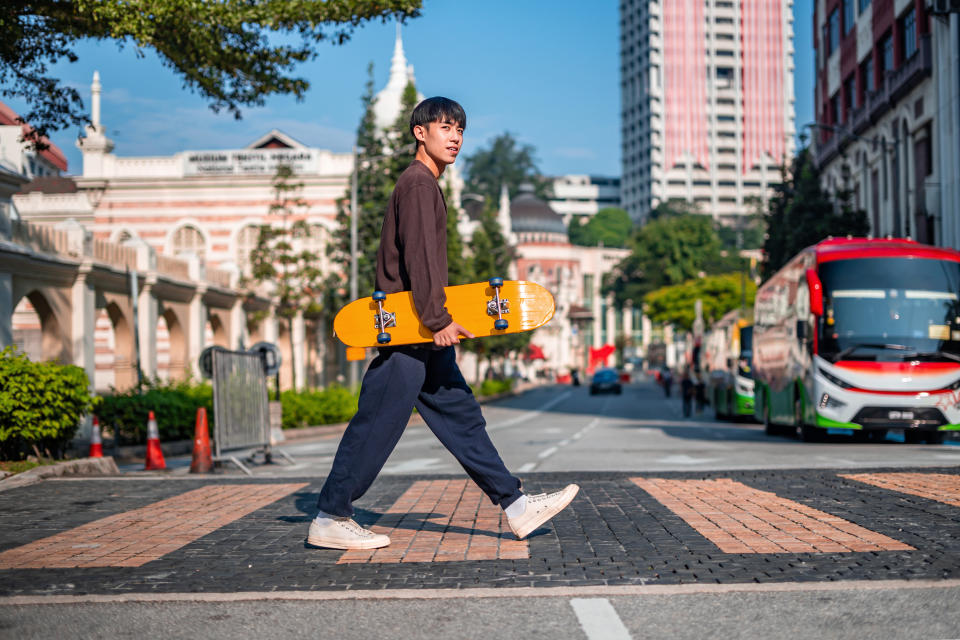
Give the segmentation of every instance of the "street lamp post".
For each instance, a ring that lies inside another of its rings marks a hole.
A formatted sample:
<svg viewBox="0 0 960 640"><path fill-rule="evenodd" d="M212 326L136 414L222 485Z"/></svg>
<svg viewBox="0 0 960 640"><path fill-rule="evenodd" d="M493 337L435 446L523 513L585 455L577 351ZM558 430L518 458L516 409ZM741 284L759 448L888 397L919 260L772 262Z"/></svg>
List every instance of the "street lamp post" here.
<svg viewBox="0 0 960 640"><path fill-rule="evenodd" d="M358 163L358 149L353 147L353 170L351 178L350 240L350 301L355 300L359 297L358 292L358 174L359 170ZM354 388L358 382L359 374L359 361L348 361L348 378L350 387Z"/></svg>

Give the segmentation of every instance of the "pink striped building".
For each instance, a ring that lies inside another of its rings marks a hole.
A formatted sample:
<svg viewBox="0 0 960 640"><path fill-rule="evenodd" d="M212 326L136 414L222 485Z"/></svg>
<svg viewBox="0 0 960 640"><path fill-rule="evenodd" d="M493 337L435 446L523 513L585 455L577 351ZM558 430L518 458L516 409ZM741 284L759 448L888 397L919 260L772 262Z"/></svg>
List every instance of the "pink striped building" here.
<svg viewBox="0 0 960 640"><path fill-rule="evenodd" d="M635 220L644 220L659 203L676 198L696 204L702 212L728 223L754 211L753 199L766 200L772 186L780 181L780 167L793 153L794 126L792 0L620 0L621 47L622 204Z"/></svg>

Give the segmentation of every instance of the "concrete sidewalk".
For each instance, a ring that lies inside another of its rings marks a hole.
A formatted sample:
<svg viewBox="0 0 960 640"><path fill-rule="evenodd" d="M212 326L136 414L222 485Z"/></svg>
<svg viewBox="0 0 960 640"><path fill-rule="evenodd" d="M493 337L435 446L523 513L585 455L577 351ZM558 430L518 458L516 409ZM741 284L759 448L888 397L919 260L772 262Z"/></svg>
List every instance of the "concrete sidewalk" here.
<svg viewBox="0 0 960 640"><path fill-rule="evenodd" d="M515 540L497 509L463 476L381 477L358 505L357 521L391 535L393 545L377 551L351 552L310 548L304 541L322 479L159 478L61 479L0 493L0 596L201 592L213 593L525 587L563 587L903 580L941 581L960 577L960 472L950 469L844 471L775 471L635 474L528 474L524 487L531 492L552 491L574 480L583 488L570 507L524 541Z"/></svg>

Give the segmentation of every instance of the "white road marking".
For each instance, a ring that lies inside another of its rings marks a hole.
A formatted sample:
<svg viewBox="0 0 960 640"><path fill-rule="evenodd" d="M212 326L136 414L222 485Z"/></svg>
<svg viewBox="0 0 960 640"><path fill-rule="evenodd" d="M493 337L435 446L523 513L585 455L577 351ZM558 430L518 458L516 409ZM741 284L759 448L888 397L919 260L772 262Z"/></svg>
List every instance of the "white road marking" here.
<svg viewBox="0 0 960 640"><path fill-rule="evenodd" d="M519 472L528 472L534 470L540 462L557 452L559 449L569 445L572 441L579 440L583 435L600 423L600 418L597 417L575 434L569 438L563 440L543 451L538 454L538 462L530 462L526 463L519 468Z"/></svg>
<svg viewBox="0 0 960 640"><path fill-rule="evenodd" d="M605 598L572 598L570 603L588 640L631 640L631 636L609 600Z"/></svg>
<svg viewBox="0 0 960 640"><path fill-rule="evenodd" d="M442 460L439 458L416 458L388 465L383 470L384 473L401 473L418 472L431 470L435 470L438 464L442 466Z"/></svg>
<svg viewBox="0 0 960 640"><path fill-rule="evenodd" d="M669 464L676 464L689 465L704 464L721 460L717 458L697 458L689 456L685 454L680 454L678 455L672 455L657 459L657 462Z"/></svg>
<svg viewBox="0 0 960 640"><path fill-rule="evenodd" d="M487 425L488 431L506 428L534 418L540 415L561 402L571 395L572 391L567 391L554 397L536 410L528 412L505 421Z"/></svg>

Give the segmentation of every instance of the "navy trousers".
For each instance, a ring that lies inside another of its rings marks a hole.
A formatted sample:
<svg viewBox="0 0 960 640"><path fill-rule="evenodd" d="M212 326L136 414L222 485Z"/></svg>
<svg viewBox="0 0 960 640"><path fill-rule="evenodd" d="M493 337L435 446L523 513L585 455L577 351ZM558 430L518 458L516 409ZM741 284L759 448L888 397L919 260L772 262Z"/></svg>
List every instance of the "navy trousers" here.
<svg viewBox="0 0 960 640"><path fill-rule="evenodd" d="M361 387L358 410L343 434L330 472L320 494L317 507L325 513L336 516L352 516L352 503L366 493L398 442L415 406L428 426L493 503L506 507L521 496L520 480L509 473L487 433L480 406L457 366L455 350L452 346L440 350L418 347L382 348L365 373Z"/></svg>

